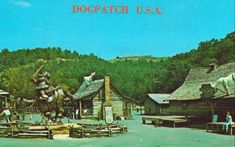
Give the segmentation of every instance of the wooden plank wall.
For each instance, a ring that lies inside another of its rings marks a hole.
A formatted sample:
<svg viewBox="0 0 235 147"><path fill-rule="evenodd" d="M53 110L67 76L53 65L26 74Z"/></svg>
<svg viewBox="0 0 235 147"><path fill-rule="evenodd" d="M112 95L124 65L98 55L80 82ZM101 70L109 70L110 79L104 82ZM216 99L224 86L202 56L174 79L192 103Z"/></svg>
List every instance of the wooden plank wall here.
<svg viewBox="0 0 235 147"><path fill-rule="evenodd" d="M102 105L104 98L104 94L103 90L100 90L94 98L93 101L93 116L99 118L97 117L102 118Z"/></svg>
<svg viewBox="0 0 235 147"><path fill-rule="evenodd" d="M176 101L170 101L169 110L169 114L172 115L186 115L188 112L188 115L199 116L208 115L208 114L210 111L210 109L207 103L205 102L198 101L194 101L188 102L188 105L186 102Z"/></svg>
<svg viewBox="0 0 235 147"><path fill-rule="evenodd" d="M215 112L218 116L219 121L225 121L226 113L226 111L230 111L230 112L232 116L234 122L235 120L235 98L230 98L232 99L229 99L219 100L215 102L217 103L215 108Z"/></svg>
<svg viewBox="0 0 235 147"><path fill-rule="evenodd" d="M113 113L115 113L117 117L118 116L124 116L124 112L123 112L125 108L125 105L123 99L122 101L122 96L116 92L111 88L110 93L110 98L112 105L113 109Z"/></svg>
<svg viewBox="0 0 235 147"><path fill-rule="evenodd" d="M159 110L160 108L154 101L148 98L147 98L144 104L144 106L145 114L150 115L158 114L161 112Z"/></svg>
<svg viewBox="0 0 235 147"><path fill-rule="evenodd" d="M108 95L109 95L110 98L109 98L112 104L113 109L113 113L117 116L124 116L126 115L131 116L131 103L129 103L122 98L122 96L113 89L111 87L111 89ZM93 115L94 117L98 117L102 118L102 107L104 100L105 93L104 92L104 88L100 90L93 99Z"/></svg>

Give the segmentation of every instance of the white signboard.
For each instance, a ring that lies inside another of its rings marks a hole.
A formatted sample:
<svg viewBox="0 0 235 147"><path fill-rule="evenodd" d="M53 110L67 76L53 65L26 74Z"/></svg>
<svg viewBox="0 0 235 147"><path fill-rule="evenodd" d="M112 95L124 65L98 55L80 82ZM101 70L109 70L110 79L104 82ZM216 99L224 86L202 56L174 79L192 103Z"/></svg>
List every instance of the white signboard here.
<svg viewBox="0 0 235 147"><path fill-rule="evenodd" d="M113 122L113 116L112 107L108 106L106 106L105 109L105 122L108 124L112 124Z"/></svg>

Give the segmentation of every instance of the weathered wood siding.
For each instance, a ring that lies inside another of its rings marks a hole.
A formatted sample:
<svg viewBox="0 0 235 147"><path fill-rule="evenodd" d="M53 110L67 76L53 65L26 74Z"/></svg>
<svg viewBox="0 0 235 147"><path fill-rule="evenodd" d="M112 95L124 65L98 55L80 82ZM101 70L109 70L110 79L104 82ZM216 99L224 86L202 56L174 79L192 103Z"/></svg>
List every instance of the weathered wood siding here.
<svg viewBox="0 0 235 147"><path fill-rule="evenodd" d="M125 103L121 95L116 92L111 87L110 94L110 98L112 105L113 109L113 113L117 116L124 116L124 111L126 108Z"/></svg>
<svg viewBox="0 0 235 147"><path fill-rule="evenodd" d="M132 113L131 115L132 109L132 103L128 102L129 101L124 101L123 109L124 111L123 110L125 118L127 119L131 119L132 117Z"/></svg>
<svg viewBox="0 0 235 147"><path fill-rule="evenodd" d="M167 104L168 105L163 105L159 106L161 107L160 111L160 115L169 115L170 114L169 109L169 105Z"/></svg>
<svg viewBox="0 0 235 147"><path fill-rule="evenodd" d="M110 98L109 98L112 104L113 109L113 113L114 115L119 117L121 116L126 117L127 115L129 119L131 116L131 103L130 103L123 98L120 94L113 89L111 87L111 89L108 95L109 95ZM94 117L98 117L102 118L102 107L104 100L105 95L104 90L104 88L100 90L99 91L95 96L93 99L93 115Z"/></svg>
<svg viewBox="0 0 235 147"><path fill-rule="evenodd" d="M210 108L208 104L206 103L208 102L202 101L197 101L193 102L189 102L188 105L188 115L197 116L208 116L210 113Z"/></svg>
<svg viewBox="0 0 235 147"><path fill-rule="evenodd" d="M230 111L231 114L234 122L235 118L235 98L231 98L229 99L223 99L216 101L215 114L219 115L218 116L218 118L219 120L217 121L225 121L226 113L226 111Z"/></svg>
<svg viewBox="0 0 235 147"><path fill-rule="evenodd" d="M194 101L187 101L189 102L183 101L170 101L169 112L170 115L184 115L188 114L190 116L198 116L206 119L204 120L207 121L211 121L211 110L209 104L205 101L196 100ZM225 117L226 111L230 111L234 119L235 117L235 99L233 98L229 99L224 99L213 101L216 102L216 105L214 109L214 113L218 115L218 121L225 121Z"/></svg>
<svg viewBox="0 0 235 147"><path fill-rule="evenodd" d="M96 117L101 117L102 113L102 103L104 98L104 94L102 90L100 90L93 99L93 116Z"/></svg>
<svg viewBox="0 0 235 147"><path fill-rule="evenodd" d="M181 101L170 101L169 110L169 114L172 115L185 115L200 116L208 115L210 113L210 109L208 105L205 101L187 101L189 102Z"/></svg>
<svg viewBox="0 0 235 147"><path fill-rule="evenodd" d="M147 98L144 104L144 106L145 114L150 115L169 115L169 105L167 104L159 104L155 102L151 99Z"/></svg>
<svg viewBox="0 0 235 147"><path fill-rule="evenodd" d="M145 112L145 114L152 115L157 114L161 113L160 112L159 108L160 110L160 107L157 103L152 100L148 98L145 100L144 106Z"/></svg>

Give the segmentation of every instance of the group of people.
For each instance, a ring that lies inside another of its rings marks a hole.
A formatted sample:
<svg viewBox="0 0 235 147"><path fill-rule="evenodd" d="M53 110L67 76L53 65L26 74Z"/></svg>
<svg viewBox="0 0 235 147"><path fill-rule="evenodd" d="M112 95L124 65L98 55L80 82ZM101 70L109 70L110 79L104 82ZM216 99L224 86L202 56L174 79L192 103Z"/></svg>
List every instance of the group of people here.
<svg viewBox="0 0 235 147"><path fill-rule="evenodd" d="M67 117L73 119L80 119L79 109L78 108L76 109L71 108L67 109Z"/></svg>

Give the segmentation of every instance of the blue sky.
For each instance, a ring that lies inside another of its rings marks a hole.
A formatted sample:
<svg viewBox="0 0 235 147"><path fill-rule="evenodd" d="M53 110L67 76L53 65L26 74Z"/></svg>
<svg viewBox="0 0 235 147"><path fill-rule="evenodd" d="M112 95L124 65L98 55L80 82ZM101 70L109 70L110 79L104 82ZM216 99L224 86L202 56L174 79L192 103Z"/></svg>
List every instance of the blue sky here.
<svg viewBox="0 0 235 147"><path fill-rule="evenodd" d="M121 0L36 0L0 0L0 49L6 48L13 50L25 48L46 47L60 47L63 49L75 50L82 54L86 54L93 53L98 56L105 59L110 59L119 56L143 55L162 56L169 56L188 51L196 47L200 41L209 40L213 38L221 39L234 30L234 0L131 0L127 1ZM127 5L129 8L129 14L88 14L72 13L72 5L97 5L104 6L111 5ZM136 5L149 6L153 7L157 6L163 14L157 15L135 14L135 7Z"/></svg>

